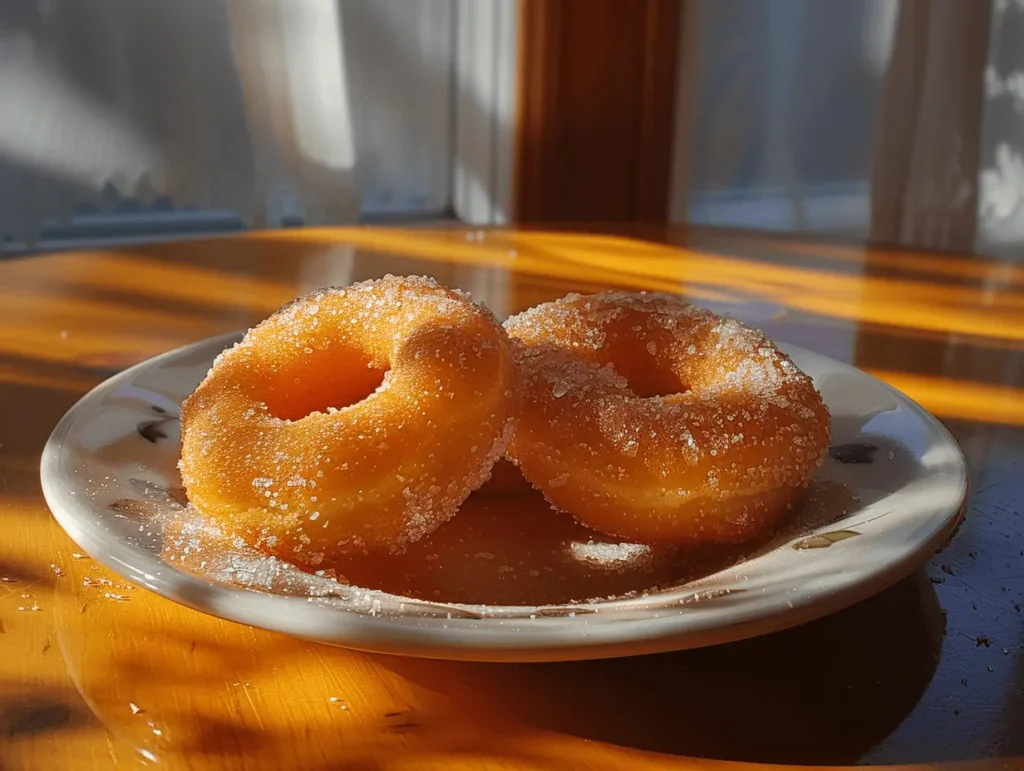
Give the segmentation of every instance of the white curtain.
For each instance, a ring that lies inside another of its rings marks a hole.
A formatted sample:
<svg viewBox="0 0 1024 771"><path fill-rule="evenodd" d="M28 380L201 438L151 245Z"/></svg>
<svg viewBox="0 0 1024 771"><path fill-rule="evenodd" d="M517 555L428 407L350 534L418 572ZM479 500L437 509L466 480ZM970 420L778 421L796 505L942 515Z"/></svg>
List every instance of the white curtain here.
<svg viewBox="0 0 1024 771"><path fill-rule="evenodd" d="M994 0L992 7L992 31L988 62L985 74L985 107L982 148L982 168L979 201L979 240L983 248L998 252L1009 246L1013 255L1019 256L1019 249L1024 240L1024 44L1024 0Z"/></svg>
<svg viewBox="0 0 1024 771"><path fill-rule="evenodd" d="M723 226L821 232L836 231L866 233L870 226L870 174L876 125L884 80L889 63L899 0L688 0L682 30L691 47L681 58L680 97L690 115L677 118L677 130L686 146L676 146L670 219Z"/></svg>
<svg viewBox="0 0 1024 771"><path fill-rule="evenodd" d="M982 120L984 115L983 82L989 47L991 8L989 0L918 0L900 5L895 24L893 52L886 74L874 144L871 185L872 204L871 239L884 244L963 252L975 249L978 219Z"/></svg>
<svg viewBox="0 0 1024 771"><path fill-rule="evenodd" d="M355 173L355 146L337 0L1 0L0 5L0 235L32 242L44 220L67 218L86 202L106 211L132 198L147 206L162 197L175 205L232 211L252 227L278 226L286 218L301 217L307 225L352 223L361 211Z"/></svg>
<svg viewBox="0 0 1024 771"><path fill-rule="evenodd" d="M1024 12L1022 0L688 0L684 30L695 42L680 74L680 102L689 114L679 121L670 216L675 221L737 227L836 234L914 248L987 251L994 242L1024 243Z"/></svg>

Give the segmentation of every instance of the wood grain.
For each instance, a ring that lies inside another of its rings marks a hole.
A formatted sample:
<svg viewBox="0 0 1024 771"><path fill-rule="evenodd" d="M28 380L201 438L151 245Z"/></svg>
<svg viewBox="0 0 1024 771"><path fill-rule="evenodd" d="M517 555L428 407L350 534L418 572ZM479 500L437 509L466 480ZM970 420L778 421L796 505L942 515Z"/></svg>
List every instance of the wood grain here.
<svg viewBox="0 0 1024 771"><path fill-rule="evenodd" d="M680 0L593 0L583 3L560 0L525 0L521 4L519 70L519 97L516 138L515 219L522 224L564 222L665 223L667 216L675 97L676 57L680 39Z"/></svg>
<svg viewBox="0 0 1024 771"><path fill-rule="evenodd" d="M1024 267L992 259L892 251L709 231L656 229L617 234L319 229L0 262L0 580L0 674L0 769L165 767L175 769L658 769L844 767L860 762L954 771L1024 768L1024 517L1024 366ZM717 648L620 660L546 665L459 664L368 655L306 642L204 615L135 587L84 557L47 512L37 479L41 447L58 419L86 390L124 367L172 348L257 322L281 304L317 286L375 278L387 272L428 274L473 291L502 315L550 297L613 286L674 291L757 324L770 335L873 370L940 415L960 443L970 463L974 492L967 520L951 544L909 580L856 607L781 634Z"/></svg>

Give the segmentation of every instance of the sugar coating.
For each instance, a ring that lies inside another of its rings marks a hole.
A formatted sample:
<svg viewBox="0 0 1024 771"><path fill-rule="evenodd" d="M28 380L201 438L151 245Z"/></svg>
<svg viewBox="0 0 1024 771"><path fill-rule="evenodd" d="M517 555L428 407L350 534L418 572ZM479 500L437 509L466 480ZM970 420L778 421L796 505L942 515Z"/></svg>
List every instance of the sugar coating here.
<svg viewBox="0 0 1024 771"><path fill-rule="evenodd" d="M640 542L667 541L682 543L747 540L769 529L801 494L805 482L824 459L830 439L830 415L812 381L761 332L663 293L613 291L590 296L574 295L529 309L504 323L514 342L522 383L518 424L508 456L556 508L572 512L581 522L602 532Z"/></svg>
<svg viewBox="0 0 1024 771"><path fill-rule="evenodd" d="M509 341L493 315L462 292L442 287L430 278L387 276L348 287L319 289L284 306L217 357L205 379L183 405L181 474L190 502L207 515L221 519L265 552L308 567L353 551L376 550L400 551L451 517L463 500L486 480L494 463L504 454L511 430L511 413L505 393L514 387L515 371Z"/></svg>
<svg viewBox="0 0 1024 771"><path fill-rule="evenodd" d="M655 555L650 546L642 544L626 543L611 543L591 540L586 542L575 542L570 545L570 549L574 557L592 566L607 570L619 570L625 567L635 567L645 565L653 560Z"/></svg>

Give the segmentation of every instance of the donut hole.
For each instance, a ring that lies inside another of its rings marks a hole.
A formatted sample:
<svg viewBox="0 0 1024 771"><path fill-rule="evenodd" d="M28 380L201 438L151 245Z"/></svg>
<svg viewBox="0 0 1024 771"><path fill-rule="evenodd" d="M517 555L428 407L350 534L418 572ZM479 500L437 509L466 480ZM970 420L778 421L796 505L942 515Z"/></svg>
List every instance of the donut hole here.
<svg viewBox="0 0 1024 771"><path fill-rule="evenodd" d="M262 397L271 415L284 420L299 420L311 414L350 406L359 403L374 393L382 383L388 370L376 365L365 352L352 347L336 344L322 350L315 350L301 356L293 356L279 366L273 376L265 379Z"/></svg>
<svg viewBox="0 0 1024 771"><path fill-rule="evenodd" d="M685 393L691 390L671 361L655 343L649 349L645 344L629 341L623 336L609 342L608 351L610 362L620 376L625 378L631 391L640 398L664 397Z"/></svg>
<svg viewBox="0 0 1024 771"><path fill-rule="evenodd" d="M686 393L690 389L674 371L654 368L636 370L632 367L620 367L616 365L617 370L626 380L630 389L640 398L664 397Z"/></svg>

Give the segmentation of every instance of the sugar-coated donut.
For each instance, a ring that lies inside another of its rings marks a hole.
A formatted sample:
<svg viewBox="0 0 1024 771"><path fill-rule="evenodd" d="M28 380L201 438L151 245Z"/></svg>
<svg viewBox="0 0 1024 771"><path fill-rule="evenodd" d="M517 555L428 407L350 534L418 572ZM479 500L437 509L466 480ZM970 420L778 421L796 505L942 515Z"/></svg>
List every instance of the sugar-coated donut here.
<svg viewBox="0 0 1024 771"><path fill-rule="evenodd" d="M266 552L298 564L315 566L326 558L370 550L398 551L449 519L472 490L482 485L505 448L515 371L509 340L492 314L462 293L425 278L389 276L346 288L317 290L280 309L216 359L208 375L183 405L180 471L191 504Z"/></svg>
<svg viewBox="0 0 1024 771"><path fill-rule="evenodd" d="M830 440L830 415L810 378L758 331L689 304L674 296L656 293L609 292L587 296L573 295L529 309L504 323L519 351L522 386L515 430L508 456L555 507L568 511L594 530L638 541L689 544L744 541L766 533L799 498L806 481L823 460Z"/></svg>

